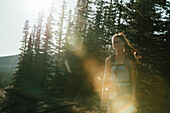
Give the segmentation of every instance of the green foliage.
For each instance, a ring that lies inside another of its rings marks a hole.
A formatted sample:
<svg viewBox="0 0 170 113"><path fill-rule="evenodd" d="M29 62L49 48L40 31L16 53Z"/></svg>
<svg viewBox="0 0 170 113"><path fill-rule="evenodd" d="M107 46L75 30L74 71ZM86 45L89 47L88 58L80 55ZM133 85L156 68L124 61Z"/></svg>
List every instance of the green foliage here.
<svg viewBox="0 0 170 113"><path fill-rule="evenodd" d="M168 107L169 105L170 89L168 80L163 79L160 75L156 75L152 73L150 73L150 74L142 70L138 72L137 87L138 87L137 92L138 102L139 106L138 109L138 113L162 113L162 112L166 113L170 112Z"/></svg>
<svg viewBox="0 0 170 113"><path fill-rule="evenodd" d="M1 71L0 74L0 87L3 88L9 85L10 82L12 78L12 76L14 73L14 71Z"/></svg>

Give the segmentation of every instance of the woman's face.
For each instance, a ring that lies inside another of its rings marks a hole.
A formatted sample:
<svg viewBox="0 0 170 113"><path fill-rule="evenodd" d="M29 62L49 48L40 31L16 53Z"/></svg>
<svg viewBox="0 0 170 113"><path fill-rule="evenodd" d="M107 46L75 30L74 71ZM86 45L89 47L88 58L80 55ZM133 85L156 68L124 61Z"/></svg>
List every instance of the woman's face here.
<svg viewBox="0 0 170 113"><path fill-rule="evenodd" d="M124 42L118 37L114 37L112 45L113 49L117 51L123 49L124 46Z"/></svg>

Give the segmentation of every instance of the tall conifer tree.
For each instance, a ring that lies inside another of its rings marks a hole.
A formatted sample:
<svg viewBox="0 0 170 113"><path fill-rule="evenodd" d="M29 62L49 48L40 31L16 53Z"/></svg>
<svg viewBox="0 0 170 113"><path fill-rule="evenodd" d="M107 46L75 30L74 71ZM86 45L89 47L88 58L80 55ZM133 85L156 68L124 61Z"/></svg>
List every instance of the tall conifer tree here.
<svg viewBox="0 0 170 113"><path fill-rule="evenodd" d="M36 107L36 89L34 89L34 85L35 81L33 81L33 59L33 46L32 35L29 34L29 24L28 20L26 20L25 25L23 31L24 36L23 36L20 56L19 61L17 68L17 69L12 80L13 80L11 84L11 88L7 90L6 99L6 100L2 106L3 106L1 110L3 110L0 112L5 112L10 113L14 111L15 109L15 112L31 112L35 111Z"/></svg>
<svg viewBox="0 0 170 113"><path fill-rule="evenodd" d="M57 52L59 57L61 57L61 54L60 54L64 49L63 45L64 47L64 40L65 42L64 35L64 24L66 17L66 2L67 1L63 0L63 3L61 9L62 7L61 12L59 18L58 27L58 31L56 39L57 43L56 49L59 50Z"/></svg>

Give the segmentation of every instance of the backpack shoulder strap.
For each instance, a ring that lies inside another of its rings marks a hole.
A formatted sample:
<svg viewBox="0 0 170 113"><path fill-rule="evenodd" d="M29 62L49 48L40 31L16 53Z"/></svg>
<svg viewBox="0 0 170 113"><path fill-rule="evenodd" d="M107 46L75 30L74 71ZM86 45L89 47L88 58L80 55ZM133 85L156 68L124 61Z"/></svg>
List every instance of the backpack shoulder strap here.
<svg viewBox="0 0 170 113"><path fill-rule="evenodd" d="M111 68L115 63L115 55L111 55L110 66Z"/></svg>

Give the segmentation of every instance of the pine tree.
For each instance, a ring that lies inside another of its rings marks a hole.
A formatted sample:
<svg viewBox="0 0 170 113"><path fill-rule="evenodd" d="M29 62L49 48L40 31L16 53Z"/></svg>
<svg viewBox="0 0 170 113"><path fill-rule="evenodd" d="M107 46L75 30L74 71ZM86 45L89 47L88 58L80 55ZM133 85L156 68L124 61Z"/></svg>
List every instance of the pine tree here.
<svg viewBox="0 0 170 113"><path fill-rule="evenodd" d="M67 38L69 34L70 31L66 31L65 27L66 13L66 2L67 1L63 0L60 13L59 15L59 19L57 23L57 28L59 29L57 29L55 37L56 41L56 51L57 49L56 53L55 58L56 56L55 63L55 68L54 87L53 87L55 91L55 94L61 97L61 99L64 95L65 97L64 91L66 90L63 90L66 84L66 76L67 76L65 72L66 71L64 63L65 59L65 54L67 50L67 44L68 38ZM70 29L69 27L68 29Z"/></svg>
<svg viewBox="0 0 170 113"><path fill-rule="evenodd" d="M17 83L19 83L18 80L18 79L22 78L21 73L25 72L24 71L24 70L26 63L26 58L25 57L27 52L28 46L28 40L29 36L28 38L29 34L29 24L28 20L26 20L25 25L23 29L23 34L24 34L23 38L21 42L22 42L22 45L20 49L21 51L20 55L19 62L17 69L18 69L14 77L12 85L17 88L19 86L21 85Z"/></svg>
<svg viewBox="0 0 170 113"><path fill-rule="evenodd" d="M84 49L84 47L83 43L85 43L86 39L86 35L88 27L89 27L89 23L91 20L91 3L93 3L89 0L86 1L82 0L78 0L77 3L75 10L75 19L74 34L74 38L77 50L80 49L80 50Z"/></svg>
<svg viewBox="0 0 170 113"><path fill-rule="evenodd" d="M36 37L34 41L35 45L34 43L35 46L34 48L35 50L35 54L37 55L41 53L39 53L40 51L41 41L42 31L43 27L42 29L43 20L44 16L43 18L44 15L42 11L41 13L39 13L38 17L37 26L34 25L34 29L36 26L35 32L36 30L36 36L35 34Z"/></svg>
<svg viewBox="0 0 170 113"><path fill-rule="evenodd" d="M124 7L122 3L122 12L124 15L121 19L126 21L126 26L125 24L126 29L124 30L132 44L140 50L138 51L141 51L144 57L143 58L143 62L145 62L145 66L146 65L151 68L152 67L154 66L155 70L159 68L158 66L157 68L159 62L161 57L160 56L157 51L162 51L160 50L159 39L161 38L160 36L159 29L161 29L161 13L156 12L156 6L154 6L158 3L155 1L143 1L137 0L139 1L127 3ZM153 59L153 55L154 55L157 54L157 55L156 59L155 56ZM145 44L142 43L145 42ZM153 53L151 54L148 53Z"/></svg>
<svg viewBox="0 0 170 113"><path fill-rule="evenodd" d="M62 56L61 55L60 53L65 49L63 49L63 45L65 40L63 34L64 36L64 23L66 16L66 11L65 13L66 7L66 1L64 0L63 1L61 12L59 19L58 26L58 31L56 39L57 43L57 45L56 49L58 50L57 53L59 58L58 59Z"/></svg>
<svg viewBox="0 0 170 113"><path fill-rule="evenodd" d="M112 37L114 33L115 35L116 31L117 33L115 25L117 23L115 22L116 16L116 2L112 0L110 0L108 4L105 9L106 9L106 15L105 13L106 17L106 21L105 19L106 22L105 23L108 35L108 37Z"/></svg>
<svg viewBox="0 0 170 113"><path fill-rule="evenodd" d="M22 41L22 45L20 50L22 50L20 54L20 59L17 67L17 71L15 73L13 78L13 82L11 84L11 88L6 90L7 92L6 96L6 100L2 106L3 106L1 110L4 112L10 113L14 111L17 112L32 112L34 111L36 107L35 90L33 86L34 86L33 75L33 47L32 36L28 37L29 35L29 24L28 20L26 20L23 32L24 34Z"/></svg>
<svg viewBox="0 0 170 113"><path fill-rule="evenodd" d="M86 0L88 1L80 1L82 2L80 6L78 12L79 10L79 19L81 19L81 21L79 21L79 25L80 23L82 27L81 32L81 38L83 42L82 50L84 48L85 48L86 54L87 56L91 54L95 55L94 54L95 48L91 45L94 45L95 41L94 38L96 37L93 37L94 35L93 36L94 32L92 35L93 29L93 19L94 17L92 13L95 12L92 9L93 2L90 0ZM93 41L93 44L92 43ZM91 47L93 48L90 48Z"/></svg>
<svg viewBox="0 0 170 113"><path fill-rule="evenodd" d="M104 19L104 11L103 13L104 9L105 2L102 0L97 0L95 4L96 4L96 12L95 16L94 29L94 33L96 41L96 45L99 45L97 47L97 51L100 52L102 52L102 45L103 39L102 41L103 37L104 27L104 21L103 23Z"/></svg>
<svg viewBox="0 0 170 113"><path fill-rule="evenodd" d="M53 41L53 29L52 31L53 27L52 25L53 19L53 17L52 12L53 14L52 10L47 18L47 22L45 26L45 31L43 40L42 51L40 59L41 58L42 71L41 69L42 74L41 76L42 84L42 88L44 88L46 90L50 89L50 88L53 83L52 84L52 79L54 75L54 62L53 55L55 55L53 49L54 44Z"/></svg>
<svg viewBox="0 0 170 113"><path fill-rule="evenodd" d="M34 55L35 53L34 58L34 62L35 64L34 65L35 75L38 75L34 78L38 80L39 76L37 76L41 74L39 73L41 73L39 68L40 68L41 63L40 58L41 55L40 55L42 51L41 49L42 41L42 35L43 31L42 33L43 26L42 28L43 24L42 26L43 22L43 16L44 14L43 13L39 13L37 24L37 25L38 26L34 25L34 30L35 34L33 35L34 39Z"/></svg>
<svg viewBox="0 0 170 113"><path fill-rule="evenodd" d="M74 37L72 37L73 33L73 24L74 26L73 22L72 18L73 19L72 11L70 10L69 9L69 14L67 22L67 27L65 39L66 39L65 45L66 51L70 50L72 48L70 48L72 40L70 40Z"/></svg>
<svg viewBox="0 0 170 113"><path fill-rule="evenodd" d="M110 0L111 1L106 2L106 4L104 8L104 14L103 19L104 17L103 25L104 23L103 30L103 40L102 47L103 47L102 49L103 53L108 53L108 51L111 47L110 48L111 42L111 38L114 34L118 32L120 28L119 24L120 23L116 22L117 17L118 19L117 14L118 16L117 12L117 8L116 6L118 5L118 1L114 1ZM119 27L117 27L118 25Z"/></svg>
<svg viewBox="0 0 170 113"><path fill-rule="evenodd" d="M161 34L161 48L162 50L160 54L161 54L162 58L162 66L161 71L163 74L165 78L165 79L169 81L170 79L170 77L168 76L167 76L169 72L168 68L170 64L170 59L169 61L170 53L169 55L170 47L170 40L169 42L170 38L169 39L170 35L170 11L169 6L170 8L170 2L168 1L163 1L165 2L160 2L160 4L159 4L162 9L160 9L161 12L163 8L164 9L164 13L162 15L166 14L165 15L164 17L163 15L163 20L162 20L163 22L161 30L160 28Z"/></svg>
<svg viewBox="0 0 170 113"><path fill-rule="evenodd" d="M101 43L102 31L103 33L101 26L102 28L103 23L102 25L103 19L103 8L102 10L104 2L102 1L95 1L94 3L91 1L89 1L89 6L92 6L93 4L97 4L97 12L96 14L92 14L96 12L95 11L94 8L91 8L86 11L88 11L87 14L90 14L86 17L88 21L88 26L86 30L84 41L85 47L86 47L86 51L87 55L91 55L94 56L94 55L98 56L100 53L101 47Z"/></svg>
<svg viewBox="0 0 170 113"><path fill-rule="evenodd" d="M23 38L21 42L22 43L23 43L20 49L21 51L25 52L27 47L28 42L27 44L29 35L29 30L30 26L29 25L29 21L27 20L26 19L24 29L22 33L24 34Z"/></svg>

